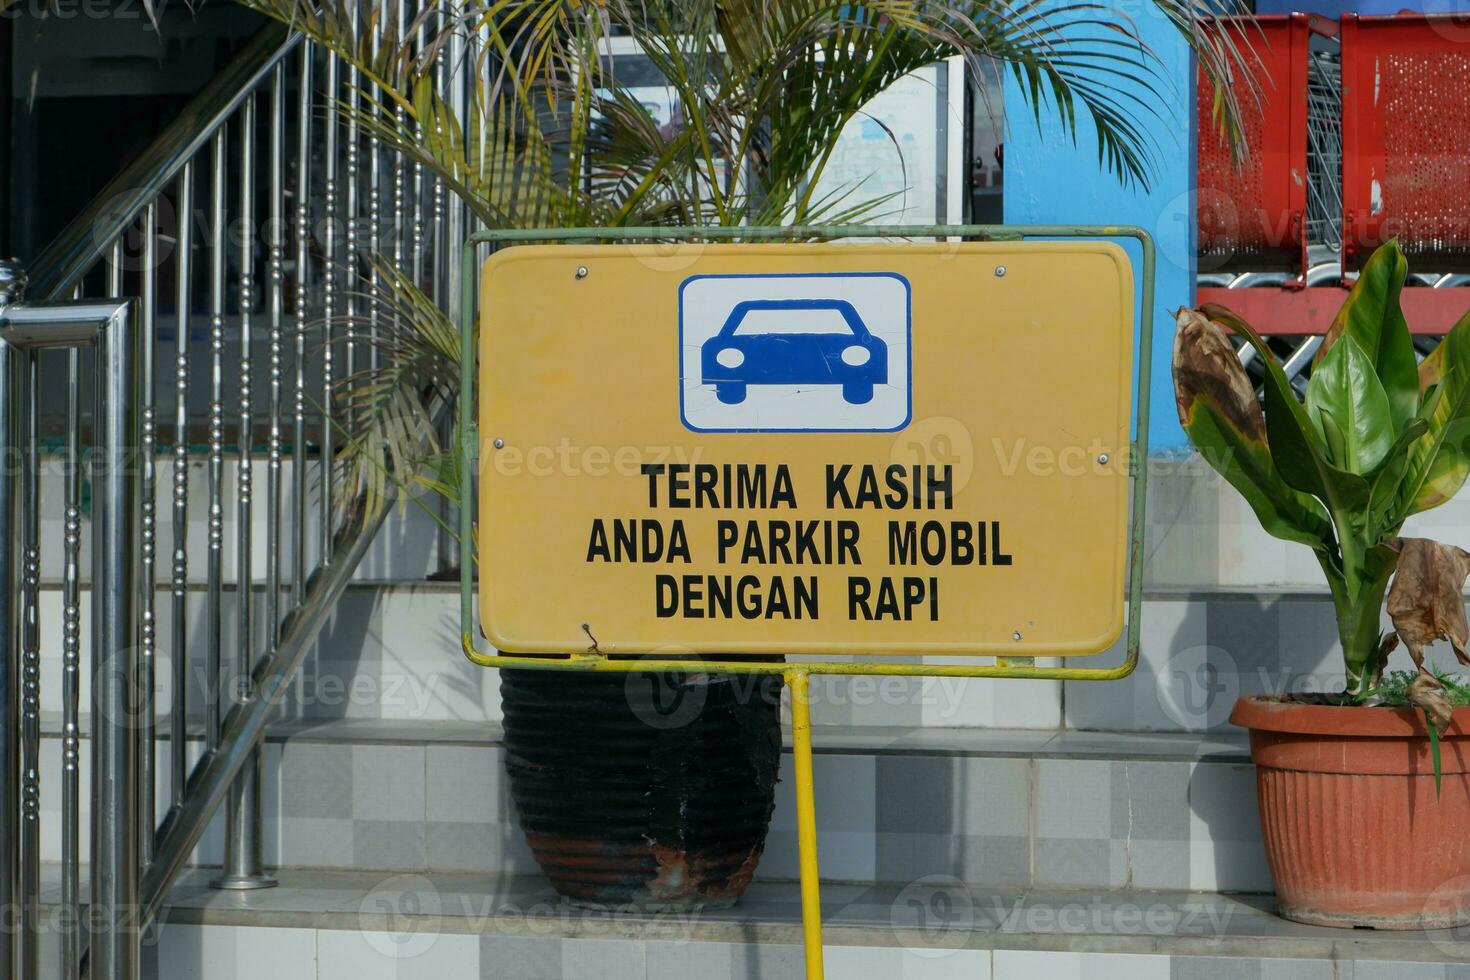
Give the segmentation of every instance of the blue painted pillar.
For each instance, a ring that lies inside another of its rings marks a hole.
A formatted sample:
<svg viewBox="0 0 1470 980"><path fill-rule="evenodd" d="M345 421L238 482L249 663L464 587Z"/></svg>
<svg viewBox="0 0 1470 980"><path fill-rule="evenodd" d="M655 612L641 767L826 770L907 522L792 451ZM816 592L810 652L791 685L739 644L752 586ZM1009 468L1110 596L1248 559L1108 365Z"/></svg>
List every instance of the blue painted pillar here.
<svg viewBox="0 0 1470 980"><path fill-rule="evenodd" d="M1039 128L1014 77L1008 74L1003 97L1008 124L1004 154L1004 221L1008 224L1128 224L1141 226L1155 235L1158 248L1158 276L1155 307L1150 451L1171 453L1185 449L1188 443L1178 424L1169 372L1173 333L1173 309L1193 303L1195 272L1195 73L1193 54L1179 32L1148 4L1130 4L1126 24L1139 34L1154 56L1154 95L1146 95L1158 118L1139 108L1135 113L1139 124L1148 128L1154 140L1154 166L1147 189L1126 187L1101 165L1090 120L1079 116L1076 147L1051 106L1043 108ZM1133 259L1141 296L1141 257L1136 243L1123 241Z"/></svg>

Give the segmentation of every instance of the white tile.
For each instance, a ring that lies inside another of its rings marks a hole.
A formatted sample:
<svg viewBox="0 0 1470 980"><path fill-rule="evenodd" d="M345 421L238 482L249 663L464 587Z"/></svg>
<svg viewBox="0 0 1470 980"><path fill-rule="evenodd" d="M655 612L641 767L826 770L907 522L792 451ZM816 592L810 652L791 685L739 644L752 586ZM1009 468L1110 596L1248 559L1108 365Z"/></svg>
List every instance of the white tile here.
<svg viewBox="0 0 1470 980"><path fill-rule="evenodd" d="M1168 980L1170 974L1169 957L1160 955L1084 953L1073 952L994 950L993 955L993 980Z"/></svg>
<svg viewBox="0 0 1470 980"><path fill-rule="evenodd" d="M425 813L425 779L426 751L423 745L358 744L352 747L353 820L423 821Z"/></svg>
<svg viewBox="0 0 1470 980"><path fill-rule="evenodd" d="M317 933L319 967L316 980L418 980L425 977L466 978L478 977L480 968L480 944L478 936L433 933L405 934L366 931L322 930Z"/></svg>
<svg viewBox="0 0 1470 980"><path fill-rule="evenodd" d="M894 980L905 977L902 960L903 952L902 948L877 948L842 946L824 946L823 953L824 973L835 978L853 978L857 980Z"/></svg>
<svg viewBox="0 0 1470 980"><path fill-rule="evenodd" d="M345 819L288 817L281 822L279 834L282 865L300 867L351 868L354 864L354 837L352 821Z"/></svg>
<svg viewBox="0 0 1470 980"><path fill-rule="evenodd" d="M1249 763L1198 762L1191 765L1189 780L1189 836L1192 841L1204 844L1218 840L1237 842L1259 843L1260 838L1255 766Z"/></svg>
<svg viewBox="0 0 1470 980"><path fill-rule="evenodd" d="M1190 872L1189 889L1194 890L1234 892L1269 892L1274 889L1264 849L1260 843L1237 843L1216 841L1190 844Z"/></svg>
<svg viewBox="0 0 1470 980"><path fill-rule="evenodd" d="M610 980L614 978L626 978L640 980L647 975L646 950L643 942L633 939L568 939L561 942L562 980Z"/></svg>
<svg viewBox="0 0 1470 980"><path fill-rule="evenodd" d="M1272 887L1263 845L1261 841L1254 765L1247 764L1201 763L1193 764L1189 785L1190 889L1229 891L1270 891Z"/></svg>
<svg viewBox="0 0 1470 980"><path fill-rule="evenodd" d="M904 950L901 959L901 980L989 980L992 976L992 953L987 950L962 950L946 951L939 956L926 952Z"/></svg>
<svg viewBox="0 0 1470 980"><path fill-rule="evenodd" d="M1037 838L1108 840L1112 835L1112 763L1106 761L1043 759L1036 762L1035 803L1035 825Z"/></svg>
<svg viewBox="0 0 1470 980"><path fill-rule="evenodd" d="M509 797L504 774L504 754L502 749L479 746L431 745L427 747L426 815L430 822L498 823L509 818Z"/></svg>
<svg viewBox="0 0 1470 980"><path fill-rule="evenodd" d="M989 727L1054 729L1062 723L1062 684L1055 681L941 677L923 679L923 702L922 725L936 727ZM1059 664L1055 660L1040 658L1037 665Z"/></svg>
<svg viewBox="0 0 1470 980"><path fill-rule="evenodd" d="M1198 661L1210 661L1204 603L1190 600L1156 599L1144 601L1142 608L1140 662L1134 674L1125 681L1113 683L1067 682L1064 695L1067 727L1100 730L1203 730L1213 723L1223 724L1232 698L1221 699L1218 717L1201 715L1196 706L1198 699L1190 684L1196 682ZM1097 663L1117 663L1122 659L1125 641L1122 637L1108 653L1102 655ZM1068 667L1087 663L1073 658Z"/></svg>
<svg viewBox="0 0 1470 980"><path fill-rule="evenodd" d="M473 665L460 652L459 598L457 592L440 588L399 588L378 595L378 643L380 654L378 707L382 717L406 720L500 720L499 673Z"/></svg>
<svg viewBox="0 0 1470 980"><path fill-rule="evenodd" d="M804 956L802 947L797 944L777 944L649 941L647 945L648 980L789 980L796 980L803 975ZM841 974L828 972L834 979Z"/></svg>
<svg viewBox="0 0 1470 980"><path fill-rule="evenodd" d="M819 829L818 850L821 875L825 878L844 881L870 881L875 879L877 864L877 845L873 830L853 832L827 831ZM796 830L772 830L767 833L766 845L756 872L757 878L790 880L799 877L799 850Z"/></svg>
<svg viewBox="0 0 1470 980"><path fill-rule="evenodd" d="M825 975L844 980L991 980L991 952L983 950L928 950L918 951L901 948L826 946L824 950Z"/></svg>
<svg viewBox="0 0 1470 980"><path fill-rule="evenodd" d="M823 876L841 880L873 880L876 874L876 758L868 755L819 754L814 757L814 788L819 839L819 860ZM767 878L794 878L799 870L795 814L795 782L791 772L792 758L784 753L780 781L776 786L775 808L764 854L757 875Z"/></svg>
<svg viewBox="0 0 1470 980"><path fill-rule="evenodd" d="M157 954L158 980L317 980L317 952L316 933L311 929L165 924L159 936Z"/></svg>
<svg viewBox="0 0 1470 980"><path fill-rule="evenodd" d="M1006 728L1056 729L1062 725L1063 703L1063 683L1056 681L1034 680L977 679L976 683L989 686L992 690L993 710L992 726ZM1038 658L1037 666L1060 665L1061 661L1048 658Z"/></svg>

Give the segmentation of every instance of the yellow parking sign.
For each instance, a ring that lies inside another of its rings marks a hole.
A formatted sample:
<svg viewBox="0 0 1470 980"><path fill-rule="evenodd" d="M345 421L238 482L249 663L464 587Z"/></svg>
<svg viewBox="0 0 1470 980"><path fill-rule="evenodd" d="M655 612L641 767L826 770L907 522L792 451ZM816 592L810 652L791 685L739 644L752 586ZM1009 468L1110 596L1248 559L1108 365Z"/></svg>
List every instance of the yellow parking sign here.
<svg viewBox="0 0 1470 980"><path fill-rule="evenodd" d="M481 285L479 558L481 619L487 638L505 652L710 653L1080 655L1105 650L1121 632L1126 546L1134 291L1127 255L1111 242L511 247L485 263Z"/></svg>

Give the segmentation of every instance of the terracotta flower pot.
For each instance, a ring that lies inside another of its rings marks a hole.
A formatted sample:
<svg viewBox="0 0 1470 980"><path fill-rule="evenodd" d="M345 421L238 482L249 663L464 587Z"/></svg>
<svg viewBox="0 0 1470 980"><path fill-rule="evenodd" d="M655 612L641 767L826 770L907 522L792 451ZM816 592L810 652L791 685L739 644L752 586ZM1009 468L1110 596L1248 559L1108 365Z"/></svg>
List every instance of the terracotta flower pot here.
<svg viewBox="0 0 1470 980"><path fill-rule="evenodd" d="M1470 923L1470 708L1457 710L1442 743L1443 793L1436 799L1431 751L1422 713L1412 709L1328 706L1285 702L1262 697L1245 697L1236 702L1230 721L1250 730L1251 751L1256 767L1262 833L1282 916L1314 925L1392 929L1444 928Z"/></svg>

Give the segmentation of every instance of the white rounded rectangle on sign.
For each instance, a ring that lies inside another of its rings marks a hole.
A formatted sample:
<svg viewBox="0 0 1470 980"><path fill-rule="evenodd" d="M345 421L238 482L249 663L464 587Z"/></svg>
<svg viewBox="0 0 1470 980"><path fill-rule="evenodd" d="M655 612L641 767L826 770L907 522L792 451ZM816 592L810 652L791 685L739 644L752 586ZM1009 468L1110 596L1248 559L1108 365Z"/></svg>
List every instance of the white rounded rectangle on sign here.
<svg viewBox="0 0 1470 980"><path fill-rule="evenodd" d="M680 397L682 421L687 428L700 432L898 431L908 424L911 411L911 299L909 281L897 273L876 271L859 273L801 274L696 275L682 281L679 292Z"/></svg>

